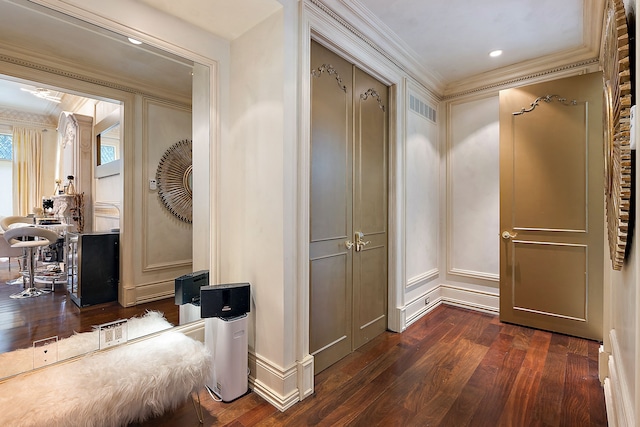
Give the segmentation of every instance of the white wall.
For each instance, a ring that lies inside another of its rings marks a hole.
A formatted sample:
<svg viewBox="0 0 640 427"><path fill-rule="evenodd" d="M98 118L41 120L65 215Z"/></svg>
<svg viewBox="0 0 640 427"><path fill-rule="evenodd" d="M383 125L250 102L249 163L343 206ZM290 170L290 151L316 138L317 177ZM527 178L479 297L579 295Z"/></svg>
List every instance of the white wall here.
<svg viewBox="0 0 640 427"><path fill-rule="evenodd" d="M441 221L439 200L440 184L440 149L438 127L436 123L411 110L407 101L406 106L405 157L405 194L404 198L405 210L405 282L403 288L406 311L405 322L410 323L430 306L425 303L427 295L439 284L442 277L440 268L440 227ZM436 110L439 102L432 99L430 95L414 85L409 85L409 92L405 98L409 100L412 95ZM436 303L436 298L430 298L429 303ZM444 120L443 116L436 120Z"/></svg>
<svg viewBox="0 0 640 427"><path fill-rule="evenodd" d="M284 236L294 224L286 220L285 207L285 188L287 184L285 151L284 123L285 91L283 76L285 72L284 35L284 11L280 10L231 43L231 69L230 138L221 148L220 248L221 282L251 282L253 304L251 309L249 345L252 354L251 367L257 386L277 395L284 392L280 389L269 391L272 384L271 372L275 371L277 378L296 366L292 336L285 331L293 326L286 319L293 308L284 306L286 289L293 283L285 283L285 269L291 260L285 252Z"/></svg>
<svg viewBox="0 0 640 427"><path fill-rule="evenodd" d="M638 239L640 239L640 211L637 198L640 179L636 161L635 166L635 223L630 248L621 272L612 270L608 256L605 262L605 275L609 276L605 278L604 335L604 343L600 367L600 377L605 381L605 392L609 425L614 426L635 426L640 418L640 281L638 274L640 267L640 255L638 251ZM640 4L639 0L624 0L627 16L634 15ZM636 114L635 129L636 141L638 140L639 120ZM636 88L640 82L640 79L636 73ZM636 70L638 62L637 57L638 49L636 46ZM636 41L638 33L636 29ZM605 254L609 252L607 247Z"/></svg>
<svg viewBox="0 0 640 427"><path fill-rule="evenodd" d="M497 95L486 98L452 104L449 112L448 157L447 179L448 213L448 230L447 265L449 274L458 278L479 278L493 281L494 287L498 288L499 268L499 124L498 116L499 104Z"/></svg>

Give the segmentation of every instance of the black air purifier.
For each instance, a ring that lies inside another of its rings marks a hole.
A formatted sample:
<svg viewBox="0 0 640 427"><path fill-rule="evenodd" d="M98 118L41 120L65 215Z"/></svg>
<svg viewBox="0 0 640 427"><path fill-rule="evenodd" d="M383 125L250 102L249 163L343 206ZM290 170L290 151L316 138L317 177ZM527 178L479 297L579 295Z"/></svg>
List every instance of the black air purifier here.
<svg viewBox="0 0 640 427"><path fill-rule="evenodd" d="M200 289L201 307L201 317L206 318L217 317L222 319L240 316L250 312L250 283L237 283L235 284L230 284L207 286Z"/></svg>
<svg viewBox="0 0 640 427"><path fill-rule="evenodd" d="M178 305L189 304L200 305L201 292L200 289L205 286L209 286L209 271L205 270L198 271L186 274L175 279L175 304Z"/></svg>

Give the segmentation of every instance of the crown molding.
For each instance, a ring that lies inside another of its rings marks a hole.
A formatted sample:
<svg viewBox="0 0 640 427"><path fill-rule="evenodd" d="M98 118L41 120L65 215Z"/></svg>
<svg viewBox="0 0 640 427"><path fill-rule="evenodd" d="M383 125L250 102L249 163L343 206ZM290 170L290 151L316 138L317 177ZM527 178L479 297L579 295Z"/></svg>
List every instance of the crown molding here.
<svg viewBox="0 0 640 427"><path fill-rule="evenodd" d="M182 95L156 87L151 87L142 82L127 79L120 76L112 76L101 73L97 70L91 69L84 64L66 61L59 58L52 58L39 52L26 50L25 48L6 43L0 47L0 61L73 79L129 93L155 98L167 99L190 106L191 99Z"/></svg>
<svg viewBox="0 0 640 427"><path fill-rule="evenodd" d="M0 120L3 124L24 126L37 127L42 127L54 129L57 127L57 117L56 117L24 112L10 109L0 109Z"/></svg>
<svg viewBox="0 0 640 427"><path fill-rule="evenodd" d="M359 1L335 0L305 0L313 5L372 48L390 63L420 84L437 97L437 93L442 93L444 86L440 78L427 70L416 60L418 56L375 16L370 13Z"/></svg>
<svg viewBox="0 0 640 427"><path fill-rule="evenodd" d="M564 71L598 65L602 44L603 25L606 0L584 0L583 29L583 46L577 49L570 49L553 54L479 74L469 78L447 84L442 95L444 99L449 99L494 88L512 86L516 83L530 80Z"/></svg>
<svg viewBox="0 0 640 427"><path fill-rule="evenodd" d="M398 68L424 86L438 98L449 99L498 88L512 86L521 82L543 78L558 73L577 72L597 66L601 43L605 0L584 0L583 31L583 46L576 49L571 49L476 75L466 79L446 84L443 78L424 68L417 59L418 55L376 16L372 14L360 0L307 0L332 18L349 31L361 39Z"/></svg>
<svg viewBox="0 0 640 427"><path fill-rule="evenodd" d="M461 82L451 84L449 89L441 98L446 101L476 93L511 87L539 80L547 79L552 77L557 78L561 77L560 74L572 74L595 71L595 68L599 68L599 59L596 57L567 63L568 62L545 62L544 58L539 60L522 63L515 67L506 68L496 72L482 74ZM538 62L537 66L534 66L533 62Z"/></svg>

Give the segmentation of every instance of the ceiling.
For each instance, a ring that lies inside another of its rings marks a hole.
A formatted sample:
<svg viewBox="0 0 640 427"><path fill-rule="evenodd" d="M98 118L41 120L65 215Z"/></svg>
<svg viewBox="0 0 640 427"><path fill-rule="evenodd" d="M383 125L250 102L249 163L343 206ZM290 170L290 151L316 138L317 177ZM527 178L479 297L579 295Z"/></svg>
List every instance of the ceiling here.
<svg viewBox="0 0 640 427"><path fill-rule="evenodd" d="M580 60L574 53L579 52L583 57L596 58L598 52L604 0L376 0L311 0L327 7L358 29L391 57L409 65L414 76L419 76L442 92L458 82L537 61L544 63L546 58L568 62ZM4 48L13 49L28 57L38 57L37 49L58 55L70 63L80 64L90 62L124 86L140 88L165 88L170 93L190 99L192 63L145 45L136 47L120 35L74 20L72 25L60 25L67 18L35 5L25 0L0 0L0 37ZM233 40L257 23L281 8L282 4L275 0L135 0L175 16L226 39ZM8 98L21 103L21 108L33 108L35 113L46 114L53 108L51 104L36 106L35 97L8 83L0 83L0 109L8 107ZM500 48L504 54L497 58L488 57L489 52ZM25 43L39 48L26 50ZM143 81L137 80L134 75L146 76ZM162 73L153 72L162 68Z"/></svg>
<svg viewBox="0 0 640 427"><path fill-rule="evenodd" d="M600 43L600 35L604 0L380 0L312 0L324 5L358 28L391 56L404 57L415 64L415 74L423 76L443 90L448 86L472 77L521 64L544 62L545 57L556 63L563 58L568 62L596 58ZM278 3L273 0L245 0L232 2L225 0L138 0L193 24L231 40L248 29L243 22L256 22L278 8ZM490 51L501 49L504 54L497 58L488 57ZM244 14L251 14L251 19L244 21ZM242 8L242 14L238 14L238 8Z"/></svg>
<svg viewBox="0 0 640 427"><path fill-rule="evenodd" d="M387 34L416 58L422 67L431 72L436 79L447 84L496 69L582 47L586 41L584 36L586 7L591 7L593 2L582 0L485 0L479 1L455 0L362 0L340 2L350 5ZM490 58L489 52L502 49L503 53L499 58Z"/></svg>
<svg viewBox="0 0 640 427"><path fill-rule="evenodd" d="M56 12L25 0L0 0L0 28L1 52L20 59L37 62L39 57L57 57L60 62L69 65L74 71L98 81L108 81L111 87L118 87L145 93L160 93L170 98L188 103L191 99L191 77L193 62L147 45L136 46L123 36ZM27 113L58 117L61 105L44 100L22 90L46 87L62 98L62 105L75 105L84 94L74 93L71 89L47 86L21 79L0 75L0 110L17 110ZM83 64L92 64L90 68L83 69ZM96 69L101 71L99 76L94 73Z"/></svg>

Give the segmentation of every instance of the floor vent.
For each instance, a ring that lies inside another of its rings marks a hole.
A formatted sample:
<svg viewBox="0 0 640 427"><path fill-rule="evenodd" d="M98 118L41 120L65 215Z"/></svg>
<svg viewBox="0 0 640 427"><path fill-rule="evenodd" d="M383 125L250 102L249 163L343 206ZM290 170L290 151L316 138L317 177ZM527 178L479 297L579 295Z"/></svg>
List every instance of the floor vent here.
<svg viewBox="0 0 640 427"><path fill-rule="evenodd" d="M432 107L423 101L412 94L410 94L410 109L420 115L433 122L436 123L436 110Z"/></svg>

